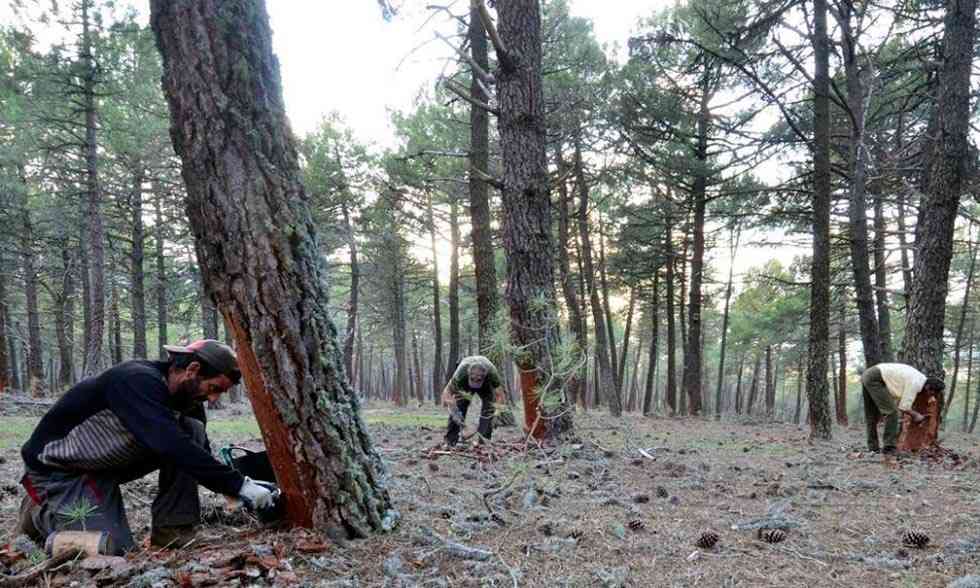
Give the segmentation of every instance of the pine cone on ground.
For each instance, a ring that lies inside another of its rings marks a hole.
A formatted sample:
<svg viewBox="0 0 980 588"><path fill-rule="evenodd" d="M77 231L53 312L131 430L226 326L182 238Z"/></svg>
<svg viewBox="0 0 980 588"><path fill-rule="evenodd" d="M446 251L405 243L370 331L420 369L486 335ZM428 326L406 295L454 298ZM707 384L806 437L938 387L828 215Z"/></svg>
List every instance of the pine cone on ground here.
<svg viewBox="0 0 980 588"><path fill-rule="evenodd" d="M903 542L906 546L920 548L926 547L930 541L930 538L923 532L915 530L907 530L903 537Z"/></svg>
<svg viewBox="0 0 980 588"><path fill-rule="evenodd" d="M712 531L703 531L700 535L695 543L698 548L709 549L715 546L719 539L719 535Z"/></svg>
<svg viewBox="0 0 980 588"><path fill-rule="evenodd" d="M628 528L634 531L640 531L645 528L645 524L642 520L638 519L633 519L628 522L627 525Z"/></svg>
<svg viewBox="0 0 980 588"><path fill-rule="evenodd" d="M760 528L758 531L758 538L764 542L773 544L784 541L786 537L785 531L778 529L766 529Z"/></svg>
<svg viewBox="0 0 980 588"><path fill-rule="evenodd" d="M668 491L662 486L657 486L656 491L656 495L661 498L667 498L669 495Z"/></svg>

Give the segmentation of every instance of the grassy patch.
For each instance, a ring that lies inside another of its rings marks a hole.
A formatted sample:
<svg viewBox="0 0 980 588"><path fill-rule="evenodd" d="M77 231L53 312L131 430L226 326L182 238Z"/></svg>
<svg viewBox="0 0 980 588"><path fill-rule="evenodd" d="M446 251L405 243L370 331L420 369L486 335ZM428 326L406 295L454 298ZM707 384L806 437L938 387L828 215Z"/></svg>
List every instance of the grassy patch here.
<svg viewBox="0 0 980 588"><path fill-rule="evenodd" d="M446 425L447 417L443 415L429 414L365 414L364 417L368 425L383 425L393 427L409 427L413 428L421 426L426 426L432 428L439 428Z"/></svg>
<svg viewBox="0 0 980 588"><path fill-rule="evenodd" d="M18 447L24 443L29 437L33 430L39 420L39 417L4 417L0 422L0 450Z"/></svg>

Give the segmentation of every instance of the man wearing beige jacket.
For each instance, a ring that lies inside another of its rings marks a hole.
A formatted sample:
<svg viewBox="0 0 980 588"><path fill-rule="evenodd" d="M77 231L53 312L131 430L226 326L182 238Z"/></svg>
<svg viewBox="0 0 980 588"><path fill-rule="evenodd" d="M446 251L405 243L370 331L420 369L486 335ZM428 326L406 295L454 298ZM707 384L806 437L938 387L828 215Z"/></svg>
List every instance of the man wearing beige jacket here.
<svg viewBox="0 0 980 588"><path fill-rule="evenodd" d="M866 369L862 376L862 382L869 450L875 452L880 450L877 426L881 418L885 417L883 453L890 454L895 452L900 428L900 413L907 413L915 424L921 423L926 417L911 408L920 393L939 394L944 388L944 381L934 377L928 377L910 365L898 363L881 363Z"/></svg>

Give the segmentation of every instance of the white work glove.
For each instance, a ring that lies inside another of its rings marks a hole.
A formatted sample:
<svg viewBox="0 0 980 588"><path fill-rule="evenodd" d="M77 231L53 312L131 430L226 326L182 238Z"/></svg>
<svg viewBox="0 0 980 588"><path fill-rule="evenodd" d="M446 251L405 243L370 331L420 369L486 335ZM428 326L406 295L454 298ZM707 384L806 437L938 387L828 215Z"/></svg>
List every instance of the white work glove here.
<svg viewBox="0 0 980 588"><path fill-rule="evenodd" d="M268 482L252 480L251 478L245 476L245 480L239 491L239 496L248 506L254 510L263 510L274 506L274 501L273 492Z"/></svg>

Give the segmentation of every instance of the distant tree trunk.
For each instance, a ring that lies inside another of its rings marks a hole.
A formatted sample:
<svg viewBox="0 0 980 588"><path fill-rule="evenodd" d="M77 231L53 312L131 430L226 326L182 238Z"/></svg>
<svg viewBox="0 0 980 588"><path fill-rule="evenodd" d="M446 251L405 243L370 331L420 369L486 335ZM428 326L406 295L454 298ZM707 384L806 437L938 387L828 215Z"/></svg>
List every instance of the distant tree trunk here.
<svg viewBox="0 0 980 588"><path fill-rule="evenodd" d="M596 374L595 396L597 403L603 398L607 400L609 411L614 416L620 416L622 408L615 391L615 380L612 373L612 366L609 354L608 332L600 299L593 259L588 207L589 207L589 190L584 171L581 154L581 147L576 141L574 162L576 182L579 194L579 206L577 212L578 231L580 236L582 269L588 288L593 321L595 341L595 354L598 366Z"/></svg>
<svg viewBox="0 0 980 588"><path fill-rule="evenodd" d="M646 377L643 406L643 415L650 415L654 408L652 404L653 395L658 352L657 347L657 341L659 334L659 286L658 281L659 275L659 271L655 271L653 278L651 308L650 312L651 316L651 338L648 359L648 369Z"/></svg>
<svg viewBox="0 0 980 588"><path fill-rule="evenodd" d="M624 327L624 333L623 342L618 369L619 374L618 379L620 383L621 387L625 387L625 380L626 376L625 371L627 361L626 360L628 354L632 323L636 300L636 288L630 287L630 294L626 319Z"/></svg>
<svg viewBox="0 0 980 588"><path fill-rule="evenodd" d="M427 219L430 229L430 243L433 260L432 283L433 311L433 335L434 339L433 346L434 350L432 388L433 402L437 402L443 388L444 382L443 376L448 373L448 369L443 363L443 351L440 286L439 279L439 269L435 220L431 193L427 199Z"/></svg>
<svg viewBox="0 0 980 588"><path fill-rule="evenodd" d="M740 227L733 225L730 231L730 252L729 273L725 293L725 299L723 313L722 328L719 358L718 379L716 393L716 419L720 419L722 407L722 387L724 379L724 374L727 346L727 338L729 319L730 304L733 287L733 272L735 256L737 251L740 238Z"/></svg>
<svg viewBox="0 0 980 588"><path fill-rule="evenodd" d="M772 419L774 415L775 401L775 386L774 365L772 355L772 345L767 345L766 350L766 371L765 394L765 401L766 417Z"/></svg>
<svg viewBox="0 0 980 588"><path fill-rule="evenodd" d="M921 201L916 229L916 253L910 307L907 315L903 360L930 376L943 377L943 334L950 262L952 253L954 227L962 191L969 172L969 163L972 159L968 138L969 125L963 123L970 117L970 79L975 38L976 0L947 0L944 21L943 61L940 75L939 98L936 105L941 130L932 153L927 154L926 160L929 170L926 194Z"/></svg>
<svg viewBox="0 0 980 588"><path fill-rule="evenodd" d="M158 353L161 358L167 356L163 346L168 343L168 315L167 278L165 258L165 240L166 232L162 206L162 194L157 192L155 202L155 233L156 249L155 253L156 281L155 288L157 311Z"/></svg>
<svg viewBox="0 0 980 588"><path fill-rule="evenodd" d="M862 31L852 29L851 23L855 7L853 0L845 0L839 4L839 10L834 11L841 29L843 57L847 90L847 105L850 115L850 131L848 165L850 174L848 208L850 220L847 224L857 310L866 367L881 363L881 342L869 267L869 254L866 193L867 171L867 148L864 143L865 129L865 91L859 60L858 38ZM841 422L840 408L836 417Z"/></svg>
<svg viewBox="0 0 980 588"><path fill-rule="evenodd" d="M0 394L6 391L11 384L10 371L10 359L8 353L9 345L7 317L8 313L7 285L9 278L8 269L5 263L4 252L0 250Z"/></svg>
<svg viewBox="0 0 980 588"><path fill-rule="evenodd" d="M110 344L112 348L111 358L114 365L123 362L122 325L119 301L118 286L113 279L111 289L111 323L112 327L111 340Z"/></svg>
<svg viewBox="0 0 980 588"><path fill-rule="evenodd" d="M569 195L566 182L561 180L558 184L559 192L559 224L557 252L558 256L560 281L562 290L569 316L569 327L575 338L577 346L577 353L584 357L588 349L588 341L583 318L576 284L571 272L568 249L572 239L569 230ZM576 404L585 392L584 367L571 378L568 386L570 404ZM563 160L560 148L555 151L560 174L564 176L567 169L567 163Z"/></svg>
<svg viewBox="0 0 980 588"><path fill-rule="evenodd" d="M619 369L619 356L617 352L616 337L609 299L609 291L606 266L604 226L600 215L599 232L599 271L604 322L607 332L607 339L609 348L610 366L613 371L612 378L616 394L619 398L617 403L622 404L621 396L622 384Z"/></svg>
<svg viewBox="0 0 980 588"><path fill-rule="evenodd" d="M485 110L474 105L470 111L470 171L468 179L472 246L474 267L476 278L476 295L479 335L479 348L481 353L487 353L493 345L493 324L498 307L497 280L492 234L488 184L481 178L489 172L489 116ZM489 72L489 53L485 30L481 25L479 11L476 6L471 4L468 34L472 58L485 72ZM478 75L472 75L470 90L472 96L482 101L489 101L491 96L485 96ZM492 357L498 367L501 358Z"/></svg>
<svg viewBox="0 0 980 588"><path fill-rule="evenodd" d="M807 393L811 425L810 436L815 439L832 439L832 426L829 403L828 372L830 292L830 225L831 191L830 142L830 91L829 62L830 44L827 34L827 0L814 0L814 15L815 31L813 40L815 69L814 78L814 132L813 216L812 220L813 248L811 267L809 350Z"/></svg>
<svg viewBox="0 0 980 588"><path fill-rule="evenodd" d="M63 390L71 386L75 381L74 344L74 325L75 273L73 252L68 236L66 228L62 225L60 238L61 262L61 290L55 298L55 320L56 336L59 353L59 362L57 386Z"/></svg>
<svg viewBox="0 0 980 588"><path fill-rule="evenodd" d="M757 395L759 384L759 378L762 360L761 354L757 353L755 357L754 364L750 386L748 399L745 408L745 413L750 416L752 413Z"/></svg>
<svg viewBox="0 0 980 588"><path fill-rule="evenodd" d="M975 337L975 329L976 321L971 319L970 327L967 375L967 380L965 385L962 422L961 432L966 432L968 424L968 417L972 384Z"/></svg>
<svg viewBox="0 0 980 588"><path fill-rule="evenodd" d="M350 272L350 293L347 311L347 321L343 346L343 353L345 372L353 383L353 355L355 331L357 326L359 308L358 304L359 300L360 265L359 265L357 245L347 203L343 202L341 206L344 222L344 227L348 243Z"/></svg>
<svg viewBox="0 0 980 588"><path fill-rule="evenodd" d="M272 53L271 34L264 2L253 0L232 3L209 0L151 0L151 24L163 57L163 86L170 105L174 148L182 160L188 218L195 236L202 272L235 338L239 361L277 479L286 497L286 517L291 523L361 537L378 530L390 529L396 516L383 481L388 474L360 415L359 402L344 373L340 346L327 307L326 265L320 254L307 197L300 182L296 148L283 107L278 63Z"/></svg>
<svg viewBox="0 0 980 588"><path fill-rule="evenodd" d="M416 398L418 402L418 406L423 406L425 399L425 394L423 386L423 380L417 331L413 327L412 332L413 358L413 364L415 380L415 387Z"/></svg>
<svg viewBox="0 0 980 588"><path fill-rule="evenodd" d="M674 285L675 287L674 257L671 222L669 217L666 221L664 244L666 259L666 289L665 293L667 325L666 391L665 396L669 412L672 416L677 413L677 390L675 365L676 347L676 336L674 306L675 296Z"/></svg>
<svg viewBox="0 0 980 588"><path fill-rule="evenodd" d="M874 266L876 302L881 349L880 356L882 362L894 362L894 354L888 292L887 287L886 254L886 234L887 229L883 207L883 193L875 194L874 209L874 228L875 232L874 247Z"/></svg>
<svg viewBox="0 0 980 588"><path fill-rule="evenodd" d="M838 424L845 427L848 425L847 402L847 370L846 329L846 319L843 304L840 307L840 325L838 331L838 354L839 366L837 382L836 407L836 419Z"/></svg>
<svg viewBox="0 0 980 588"><path fill-rule="evenodd" d="M130 288L131 314L133 338L133 357L142 358L147 358L146 311L144 261L144 246L145 234L143 222L143 204L142 199L143 183L145 178L144 169L141 164L137 164L133 173L130 203L130 221L132 226L131 235L132 241L130 253Z"/></svg>
<svg viewBox="0 0 980 588"><path fill-rule="evenodd" d="M496 83L499 114L498 124L503 172L502 200L503 204L502 232L507 261L507 278L506 297L510 310L512 342L522 352L515 359L520 369L526 426L534 437L559 434L572 428L572 417L563 397L548 409L540 400L543 395L554 393L564 382L552 382L553 387L543 388L553 374L552 364L559 342L557 303L554 284L553 239L551 231L550 190L546 156L546 134L541 61L542 57L540 4L535 0L515 0L497 4L500 43L496 43L498 70ZM488 30L493 26L488 16L481 21ZM538 420L539 411L547 418L544 422Z"/></svg>
<svg viewBox="0 0 980 588"><path fill-rule="evenodd" d="M91 322L85 349L84 372L86 376L96 375L103 370L103 344L105 320L105 278L104 231L101 207L102 191L98 175L97 108L96 100L97 68L92 51L92 36L89 11L92 7L91 0L83 0L81 5L82 17L81 61L82 65L82 98L85 123L84 155L85 161L85 185L87 204L87 260L90 279Z"/></svg>
<svg viewBox="0 0 980 588"><path fill-rule="evenodd" d="M38 300L39 279L37 267L37 255L35 249L34 226L28 199L28 189L23 168L19 169L19 183L13 189L20 192L19 212L21 219L20 251L21 255L25 302L28 326L27 351L25 360L27 380L25 384L26 390L34 397L43 397L46 393Z"/></svg>
<svg viewBox="0 0 980 588"><path fill-rule="evenodd" d="M801 403L804 378L804 369L805 367L804 356L802 353L799 359L797 380L796 399L796 403L794 415L794 424L800 424L802 401Z"/></svg>
<svg viewBox="0 0 980 588"><path fill-rule="evenodd" d="M953 371L947 391L948 396L945 400L942 416L944 424L950 407L955 397L958 379L963 336L970 302L970 297L974 281L975 269L977 257L977 246L972 240L970 231L968 234L970 257L970 265L967 273L963 300L960 310L955 332L953 347Z"/></svg>
<svg viewBox="0 0 980 588"><path fill-rule="evenodd" d="M449 380L461 358L459 288L459 252L460 234L458 208L455 196L453 196L450 207L450 225L451 247L449 287L449 346L445 379Z"/></svg>
<svg viewBox="0 0 980 588"><path fill-rule="evenodd" d="M5 309L6 315L6 323L8 327L8 335L7 339L8 345L8 360L10 379L10 387L16 390L23 390L18 358L18 354L16 342L18 333L20 329L19 324L15 321L11 319L9 306Z"/></svg>

